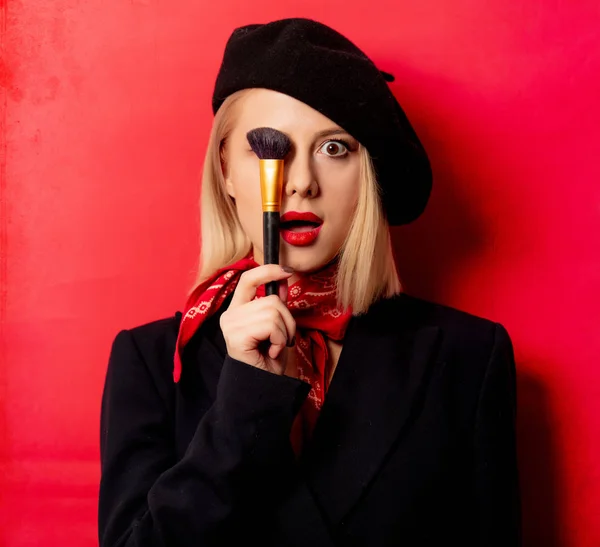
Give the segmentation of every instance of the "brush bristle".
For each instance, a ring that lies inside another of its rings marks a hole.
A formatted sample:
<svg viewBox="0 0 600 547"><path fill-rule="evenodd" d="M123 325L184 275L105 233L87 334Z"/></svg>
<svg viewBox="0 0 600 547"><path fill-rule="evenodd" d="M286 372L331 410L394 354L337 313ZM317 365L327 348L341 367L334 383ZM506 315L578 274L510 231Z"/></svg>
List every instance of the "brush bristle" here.
<svg viewBox="0 0 600 547"><path fill-rule="evenodd" d="M247 134L248 141L252 149L260 159L275 159L279 160L284 158L289 152L291 145L290 139L283 133L273 128L265 127L250 130Z"/></svg>

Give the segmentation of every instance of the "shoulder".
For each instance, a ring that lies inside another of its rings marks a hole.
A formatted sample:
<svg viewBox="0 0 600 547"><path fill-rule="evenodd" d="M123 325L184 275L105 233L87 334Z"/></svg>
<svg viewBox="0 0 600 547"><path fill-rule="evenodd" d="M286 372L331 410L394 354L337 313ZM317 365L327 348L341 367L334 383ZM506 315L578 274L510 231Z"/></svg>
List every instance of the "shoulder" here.
<svg viewBox="0 0 600 547"><path fill-rule="evenodd" d="M505 408L508 404L514 417L516 405L516 367L512 340L507 330L501 323L449 306L408 295L404 293L381 303L388 308L384 316L397 318L400 330L405 333L418 332L424 329L437 331L437 335L432 353L435 357L435 365L451 387L447 393L455 412L463 416L472 417L476 408L480 408L489 400L492 407Z"/></svg>
<svg viewBox="0 0 600 547"><path fill-rule="evenodd" d="M378 324L383 328L412 332L427 328L436 328L440 331L437 340L439 347L438 360L449 364L453 363L466 374L475 373L476 377L484 373L493 356L503 357L505 365L514 368L512 340L506 328L499 322L453 307L407 294L403 293L390 298L382 300L373 306L372 310Z"/></svg>
<svg viewBox="0 0 600 547"><path fill-rule="evenodd" d="M130 378L149 379L165 400L171 397L170 388L173 384L173 367L175 347L182 313L177 311L173 316L165 317L120 330L114 338L111 348L108 375L123 379L126 376Z"/></svg>
<svg viewBox="0 0 600 547"><path fill-rule="evenodd" d="M410 330L417 330L424 327L439 327L444 333L457 339L466 339L472 341L476 339L493 340L497 330L505 330L501 324L493 320L453 307L432 301L423 299L406 293L402 293L390 298L384 299L376 303L368 313L372 313L384 321L399 325Z"/></svg>
<svg viewBox="0 0 600 547"><path fill-rule="evenodd" d="M125 329L134 340L140 351L144 353L149 352L155 353L165 349L170 349L170 345L175 343L180 325L182 315L179 311L171 316L161 318Z"/></svg>

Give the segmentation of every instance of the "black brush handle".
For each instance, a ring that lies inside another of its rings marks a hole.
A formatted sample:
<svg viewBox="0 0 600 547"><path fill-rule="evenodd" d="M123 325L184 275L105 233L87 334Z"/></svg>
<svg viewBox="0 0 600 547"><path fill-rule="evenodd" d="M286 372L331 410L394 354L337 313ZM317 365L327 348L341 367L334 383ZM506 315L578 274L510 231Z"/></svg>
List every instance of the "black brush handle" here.
<svg viewBox="0 0 600 547"><path fill-rule="evenodd" d="M263 212L263 236L264 258L264 264L279 264L280 225L280 212ZM273 295L278 295L278 281L266 282L266 296Z"/></svg>

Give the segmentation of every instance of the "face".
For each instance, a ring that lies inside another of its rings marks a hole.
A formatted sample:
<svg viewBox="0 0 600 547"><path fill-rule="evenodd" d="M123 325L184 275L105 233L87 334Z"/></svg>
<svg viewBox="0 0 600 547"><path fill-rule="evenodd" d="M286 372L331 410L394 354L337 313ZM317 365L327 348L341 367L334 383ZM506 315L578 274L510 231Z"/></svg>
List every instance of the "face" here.
<svg viewBox="0 0 600 547"><path fill-rule="evenodd" d="M359 142L331 120L307 105L285 94L263 88L250 90L236 105L235 124L222 150L222 164L227 193L234 199L240 221L253 246L256 263L263 264L263 236L259 160L249 145L246 135L249 130L259 127L272 127L286 134L292 142L291 150L284 160L284 168L281 215L291 211L310 212L323 219L317 238L309 244L299 245L280 238L280 264L293 267L299 275L319 270L336 257L349 230L359 195L360 173ZM292 231L306 231L309 227L293 227ZM289 282L293 283L298 276L293 276Z"/></svg>

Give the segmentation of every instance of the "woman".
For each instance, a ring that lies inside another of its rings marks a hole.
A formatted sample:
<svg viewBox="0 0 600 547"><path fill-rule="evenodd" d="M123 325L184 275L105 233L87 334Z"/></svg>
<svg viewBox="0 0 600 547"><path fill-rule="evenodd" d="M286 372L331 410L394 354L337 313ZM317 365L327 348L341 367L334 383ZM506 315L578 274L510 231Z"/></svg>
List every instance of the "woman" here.
<svg viewBox="0 0 600 547"><path fill-rule="evenodd" d="M101 546L218 546L242 543L278 546L436 546L448 543L464 546L514 546L520 544L520 509L515 440L515 365L511 340L503 325L402 293L390 245L389 226L409 223L422 213L431 190L431 172L425 152L387 84L393 77L380 71L356 46L331 28L311 20L296 18L237 28L228 41L213 95L215 118L205 160L202 191L202 254L198 279L182 313L118 333L112 347L102 401L99 533ZM258 161L246 138L248 130L269 126L287 134L293 144L284 164L281 266L262 264L262 221ZM280 281L280 295L265 296L264 283ZM314 215L295 221L292 212Z"/></svg>

